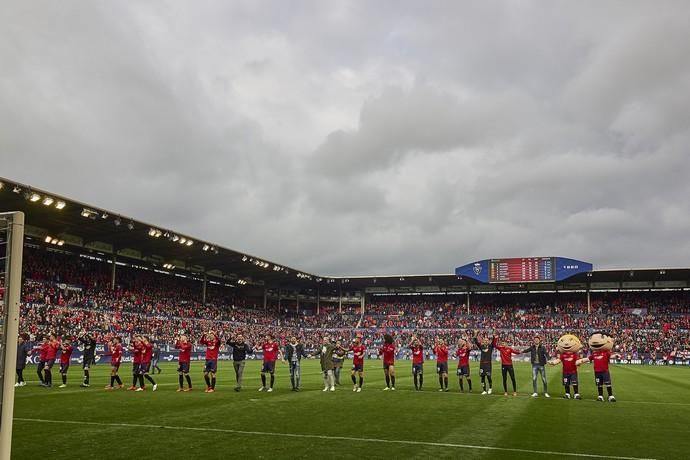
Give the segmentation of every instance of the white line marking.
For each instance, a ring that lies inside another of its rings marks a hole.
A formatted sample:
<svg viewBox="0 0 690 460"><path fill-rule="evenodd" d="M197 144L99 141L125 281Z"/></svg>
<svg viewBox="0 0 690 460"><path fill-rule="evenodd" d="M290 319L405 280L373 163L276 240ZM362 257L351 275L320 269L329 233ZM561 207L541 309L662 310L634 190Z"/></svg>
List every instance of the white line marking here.
<svg viewBox="0 0 690 460"><path fill-rule="evenodd" d="M144 428L223 433L230 434L314 439L380 443L457 448L535 454L544 455L622 460L657 460L652 458L629 457L567 452L547 451L513 448L434 442L351 437L345 436L333 436L306 434L267 432L212 428L140 424L118 423L109 423L77 421L53 420L26 418L14 418L14 421L64 424L85 425L131 428Z"/></svg>

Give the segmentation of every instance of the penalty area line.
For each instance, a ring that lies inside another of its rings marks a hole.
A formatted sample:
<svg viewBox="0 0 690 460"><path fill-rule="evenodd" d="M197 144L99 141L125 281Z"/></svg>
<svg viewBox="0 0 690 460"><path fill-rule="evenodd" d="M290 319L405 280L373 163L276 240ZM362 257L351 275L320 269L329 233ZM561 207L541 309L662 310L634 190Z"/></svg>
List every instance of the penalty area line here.
<svg viewBox="0 0 690 460"><path fill-rule="evenodd" d="M142 424L120 423L110 423L79 421L26 418L14 418L14 421L23 422L64 424L130 428L165 429L172 430L219 433L253 436L262 436L305 439L317 439L331 441L347 441L405 445L472 449L479 450L521 453L569 457L626 460L657 460L652 458L631 457L569 452L548 451L514 448L437 442L372 438L289 433L252 431L203 427L194 427Z"/></svg>

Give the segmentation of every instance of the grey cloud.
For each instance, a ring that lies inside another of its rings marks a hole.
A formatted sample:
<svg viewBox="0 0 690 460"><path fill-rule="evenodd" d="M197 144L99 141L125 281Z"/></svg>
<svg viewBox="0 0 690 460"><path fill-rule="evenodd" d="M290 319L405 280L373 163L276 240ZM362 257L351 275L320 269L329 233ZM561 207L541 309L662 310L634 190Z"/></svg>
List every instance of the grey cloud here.
<svg viewBox="0 0 690 460"><path fill-rule="evenodd" d="M690 65L686 2L609 2L590 4L527 2L500 4L468 2L292 2L203 2L193 7L175 2L131 3L16 3L1 11L0 72L0 152L3 175L309 271L330 274L450 272L457 264L484 257L558 254L591 260L599 267L686 265L690 257L689 159Z"/></svg>

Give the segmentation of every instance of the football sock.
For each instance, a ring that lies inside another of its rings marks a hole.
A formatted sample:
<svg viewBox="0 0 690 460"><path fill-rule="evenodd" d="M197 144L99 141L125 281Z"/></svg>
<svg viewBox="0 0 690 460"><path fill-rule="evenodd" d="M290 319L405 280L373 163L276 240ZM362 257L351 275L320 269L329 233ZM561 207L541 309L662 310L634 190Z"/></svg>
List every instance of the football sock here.
<svg viewBox="0 0 690 460"><path fill-rule="evenodd" d="M481 382L483 390L486 391L486 379L484 375L482 375L481 378Z"/></svg>
<svg viewBox="0 0 690 460"><path fill-rule="evenodd" d="M448 389L448 377L444 377L445 390L446 389Z"/></svg>
<svg viewBox="0 0 690 460"><path fill-rule="evenodd" d="M612 390L612 386L606 386L607 390L608 396L612 396L613 394Z"/></svg>
<svg viewBox="0 0 690 460"><path fill-rule="evenodd" d="M261 374L262 387L263 386L265 389L266 385L266 378L265 374Z"/></svg>
<svg viewBox="0 0 690 460"><path fill-rule="evenodd" d="M150 375L146 374L145 375L144 377L153 385L157 384L156 383L152 377Z"/></svg>
<svg viewBox="0 0 690 460"><path fill-rule="evenodd" d="M52 373L50 369L45 369L45 380L46 384L51 385L52 383Z"/></svg>
<svg viewBox="0 0 690 460"><path fill-rule="evenodd" d="M184 375L180 374L178 375L179 379L179 387L182 388L183 388L184 385L183 376Z"/></svg>
<svg viewBox="0 0 690 460"><path fill-rule="evenodd" d="M461 391L464 391L464 387L463 380L461 377L459 380L459 386Z"/></svg>
<svg viewBox="0 0 690 460"><path fill-rule="evenodd" d="M469 392L470 391L472 390L472 384L471 379L467 378Z"/></svg>
<svg viewBox="0 0 690 460"><path fill-rule="evenodd" d="M359 387L361 388L363 385L363 377L359 377Z"/></svg>
<svg viewBox="0 0 690 460"><path fill-rule="evenodd" d="M419 374L419 388L421 391L423 384L423 374Z"/></svg>
<svg viewBox="0 0 690 460"><path fill-rule="evenodd" d="M211 382L211 388L214 389L215 389L216 381L216 377L212 377Z"/></svg>
<svg viewBox="0 0 690 460"><path fill-rule="evenodd" d="M270 388L273 388L275 378L274 374L271 374L270 377Z"/></svg>
<svg viewBox="0 0 690 460"><path fill-rule="evenodd" d="M598 386L598 394L599 396L603 396L603 388L602 386Z"/></svg>
<svg viewBox="0 0 690 460"><path fill-rule="evenodd" d="M133 381L132 385L133 387L136 386L137 382L138 379L136 374L134 374L133 377Z"/></svg>
<svg viewBox="0 0 690 460"><path fill-rule="evenodd" d="M210 380L208 376L209 375L204 375L204 379L206 383L207 388L210 388L211 386Z"/></svg>
<svg viewBox="0 0 690 460"><path fill-rule="evenodd" d="M419 389L419 376L418 378L416 371L413 375L412 373L412 377L414 377L414 389L417 390Z"/></svg>
<svg viewBox="0 0 690 460"><path fill-rule="evenodd" d="M489 390L490 389L492 388L492 380L491 376L489 376L487 375L486 377L488 381Z"/></svg>
<svg viewBox="0 0 690 460"><path fill-rule="evenodd" d="M37 374L41 382L41 383L45 383L45 380L42 371L43 370L39 367L37 371Z"/></svg>
<svg viewBox="0 0 690 460"><path fill-rule="evenodd" d="M65 374L63 374L61 375L62 379L62 383L66 385L67 381L67 375Z"/></svg>
<svg viewBox="0 0 690 460"><path fill-rule="evenodd" d="M390 387L390 379L389 375L386 374L385 376L386 386L389 387Z"/></svg>
<svg viewBox="0 0 690 460"><path fill-rule="evenodd" d="M394 387L395 387L395 376L391 376L390 379L391 377L391 386Z"/></svg>
<svg viewBox="0 0 690 460"><path fill-rule="evenodd" d="M24 381L23 376L23 369L17 369L18 382L20 383Z"/></svg>
<svg viewBox="0 0 690 460"><path fill-rule="evenodd" d="M579 394L579 385L575 384L574 386L573 384L574 392L574 393Z"/></svg>
<svg viewBox="0 0 690 460"><path fill-rule="evenodd" d="M570 394L570 385L565 385L565 392L566 394ZM577 391L576 392L577 394Z"/></svg>
<svg viewBox="0 0 690 460"><path fill-rule="evenodd" d="M185 375L188 386L191 390L192 387L192 383L191 378L188 374L186 375Z"/></svg>
<svg viewBox="0 0 690 460"><path fill-rule="evenodd" d="M84 382L85 384L89 384L90 382L90 371L88 370L84 370Z"/></svg>
<svg viewBox="0 0 690 460"><path fill-rule="evenodd" d="M439 376L439 384L441 389L445 388L444 387L443 380L443 378L440 374Z"/></svg>
<svg viewBox="0 0 690 460"><path fill-rule="evenodd" d="M139 375L138 377L139 379L140 387L143 388L145 387L143 375Z"/></svg>
<svg viewBox="0 0 690 460"><path fill-rule="evenodd" d="M110 379L110 386L113 387L115 382L115 376L111 376Z"/></svg>
<svg viewBox="0 0 690 460"><path fill-rule="evenodd" d="M357 382L355 375L352 375L351 378L354 386L355 384L356 386Z"/></svg>

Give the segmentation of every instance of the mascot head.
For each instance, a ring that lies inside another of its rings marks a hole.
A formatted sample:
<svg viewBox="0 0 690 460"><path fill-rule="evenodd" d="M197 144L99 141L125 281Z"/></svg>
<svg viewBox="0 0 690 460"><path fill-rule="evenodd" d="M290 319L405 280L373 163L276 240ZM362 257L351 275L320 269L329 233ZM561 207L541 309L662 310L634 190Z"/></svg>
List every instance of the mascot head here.
<svg viewBox="0 0 690 460"><path fill-rule="evenodd" d="M582 344L580 340L577 336L570 334L565 334L558 339L557 345L557 349L559 353L573 352L576 353L581 350Z"/></svg>
<svg viewBox="0 0 690 460"><path fill-rule="evenodd" d="M599 350L603 350L612 351L614 343L614 339L607 333L602 331L593 333L588 342L590 349L594 351Z"/></svg>

